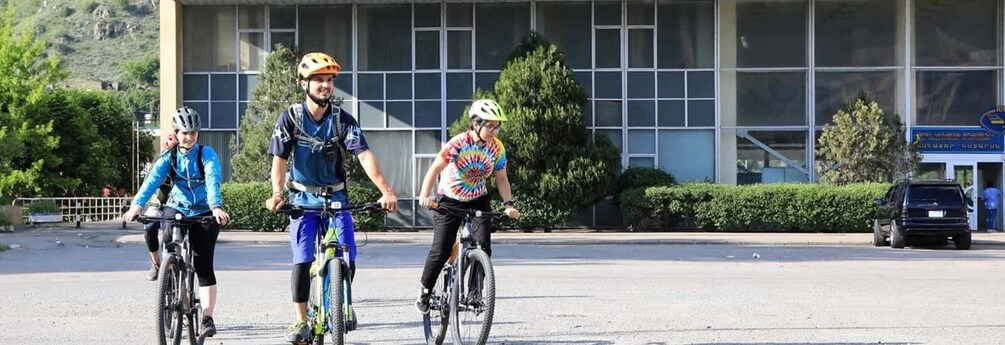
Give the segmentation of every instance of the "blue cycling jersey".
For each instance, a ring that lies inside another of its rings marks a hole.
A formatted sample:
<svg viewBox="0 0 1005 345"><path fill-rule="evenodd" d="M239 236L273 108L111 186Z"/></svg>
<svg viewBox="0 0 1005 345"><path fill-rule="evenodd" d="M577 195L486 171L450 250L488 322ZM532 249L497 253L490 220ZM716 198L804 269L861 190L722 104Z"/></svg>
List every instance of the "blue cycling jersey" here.
<svg viewBox="0 0 1005 345"><path fill-rule="evenodd" d="M177 176L170 193L169 200L166 206L175 208L187 218L211 211L211 207L216 206L223 207L223 202L220 192L221 167L217 153L210 147L206 146L202 148L202 161L207 176L201 176L197 161L198 151L202 145L197 145L183 154L179 149L177 156ZM169 150L162 153L160 157L154 162L146 179L134 199L134 204L143 208L169 174L173 163Z"/></svg>

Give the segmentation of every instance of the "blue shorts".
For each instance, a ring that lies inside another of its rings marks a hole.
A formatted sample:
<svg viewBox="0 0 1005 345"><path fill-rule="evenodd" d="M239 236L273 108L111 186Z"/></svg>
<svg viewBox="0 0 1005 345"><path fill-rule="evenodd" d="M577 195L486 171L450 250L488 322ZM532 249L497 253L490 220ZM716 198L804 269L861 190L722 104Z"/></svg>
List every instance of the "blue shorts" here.
<svg viewBox="0 0 1005 345"><path fill-rule="evenodd" d="M296 219L291 218L290 227L290 242L293 254L293 264L309 263L314 261L314 252L315 242L317 238L318 222L324 222L325 226L323 230L333 226L340 242L349 246L349 253L350 261L355 261L356 255L356 245L354 235L354 228L352 216L349 212L337 212L334 217L323 219L320 217L318 212L305 212L302 216Z"/></svg>

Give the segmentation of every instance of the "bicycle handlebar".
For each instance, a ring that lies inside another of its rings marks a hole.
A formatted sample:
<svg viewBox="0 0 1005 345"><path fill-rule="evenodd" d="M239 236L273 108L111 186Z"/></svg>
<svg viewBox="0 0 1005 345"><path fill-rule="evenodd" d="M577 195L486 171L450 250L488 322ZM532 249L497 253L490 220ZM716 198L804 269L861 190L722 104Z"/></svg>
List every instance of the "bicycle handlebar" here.
<svg viewBox="0 0 1005 345"><path fill-rule="evenodd" d="M445 210L449 212L459 213L461 215L474 217L479 218L483 217L488 218L502 218L508 216L503 212L494 212L471 209L460 208L451 206L444 205L434 201L431 205L433 209L438 209Z"/></svg>
<svg viewBox="0 0 1005 345"><path fill-rule="evenodd" d="M344 204L340 202L330 202L325 204L322 206L303 206L286 204L279 208L276 212L285 214L294 215L300 214L306 211L339 212L339 211L362 212L387 211L382 208L380 203L374 202L354 205L350 204Z"/></svg>
<svg viewBox="0 0 1005 345"><path fill-rule="evenodd" d="M173 217L161 217L139 216L137 219L138 222L145 224L161 221L165 221L171 224L200 224L207 225L217 223L216 217L212 215L191 217L183 217L179 212Z"/></svg>

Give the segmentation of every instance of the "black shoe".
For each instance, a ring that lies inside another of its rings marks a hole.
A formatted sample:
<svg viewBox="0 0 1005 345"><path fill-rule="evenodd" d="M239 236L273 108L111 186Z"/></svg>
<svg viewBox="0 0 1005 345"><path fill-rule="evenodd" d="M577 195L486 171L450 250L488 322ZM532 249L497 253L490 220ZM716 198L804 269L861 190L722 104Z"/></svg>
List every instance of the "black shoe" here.
<svg viewBox="0 0 1005 345"><path fill-rule="evenodd" d="M478 309L483 306L483 302L480 293L471 292L466 298L465 304L469 306L473 309Z"/></svg>
<svg viewBox="0 0 1005 345"><path fill-rule="evenodd" d="M430 293L428 289L424 288L420 290L420 293L415 302L416 310L422 314L428 313L430 308L429 301L430 297Z"/></svg>
<svg viewBox="0 0 1005 345"><path fill-rule="evenodd" d="M149 281L155 281L158 279L159 273L159 266L156 264L151 264L151 266L147 273L146 278Z"/></svg>
<svg viewBox="0 0 1005 345"><path fill-rule="evenodd" d="M201 337L212 337L217 333L217 329L214 322L212 317L208 316L204 316L201 325L201 331L199 335Z"/></svg>
<svg viewBox="0 0 1005 345"><path fill-rule="evenodd" d="M310 329L305 321L298 321L288 327L287 334L287 341L296 344L305 343L309 339L310 335Z"/></svg>

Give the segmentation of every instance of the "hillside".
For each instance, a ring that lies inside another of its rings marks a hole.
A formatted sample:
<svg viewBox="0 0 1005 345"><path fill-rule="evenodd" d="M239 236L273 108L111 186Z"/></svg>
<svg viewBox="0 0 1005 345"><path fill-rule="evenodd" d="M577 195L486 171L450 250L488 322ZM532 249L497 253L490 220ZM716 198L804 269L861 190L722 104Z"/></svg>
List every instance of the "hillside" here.
<svg viewBox="0 0 1005 345"><path fill-rule="evenodd" d="M0 0L0 4L5 7L9 4L15 7L18 30L29 30L34 27L38 37L46 41L49 53L60 58L65 71L69 73L71 81L119 81L124 74L122 66L125 62L158 53L158 19L157 0Z"/></svg>

